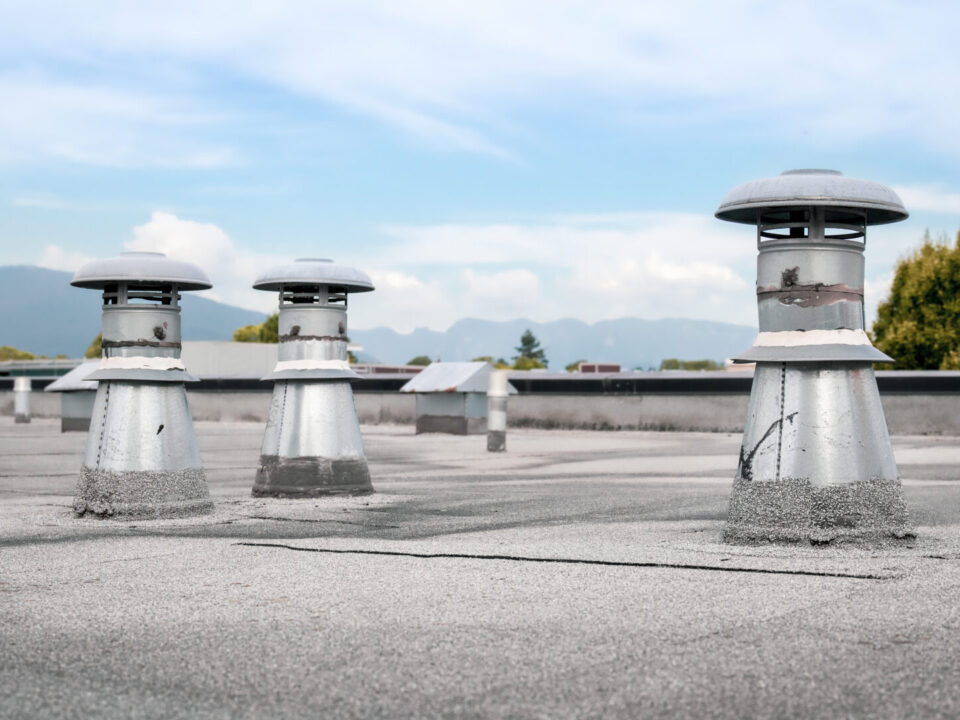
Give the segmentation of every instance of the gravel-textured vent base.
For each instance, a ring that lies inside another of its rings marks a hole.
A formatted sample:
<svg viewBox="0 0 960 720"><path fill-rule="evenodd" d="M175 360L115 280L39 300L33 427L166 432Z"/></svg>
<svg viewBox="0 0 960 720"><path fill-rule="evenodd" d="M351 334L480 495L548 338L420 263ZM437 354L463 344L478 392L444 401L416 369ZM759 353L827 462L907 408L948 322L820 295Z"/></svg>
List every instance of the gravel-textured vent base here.
<svg viewBox="0 0 960 720"><path fill-rule="evenodd" d="M806 479L782 479L778 481L749 481L738 478L734 483L724 537L726 542L801 542L822 543L853 541L866 542L913 537L909 522L900 482L876 479L860 481L853 484L818 487Z"/></svg>
<svg viewBox="0 0 960 720"><path fill-rule="evenodd" d="M317 497L332 495L360 495L374 492L366 459L335 460L315 457L281 457L274 455L262 455L252 494L257 497L286 497L290 498Z"/></svg>
<svg viewBox="0 0 960 720"><path fill-rule="evenodd" d="M203 468L192 468L176 471L138 471L110 472L83 467L73 507L77 516L88 516L143 519L184 517L209 513L213 510Z"/></svg>

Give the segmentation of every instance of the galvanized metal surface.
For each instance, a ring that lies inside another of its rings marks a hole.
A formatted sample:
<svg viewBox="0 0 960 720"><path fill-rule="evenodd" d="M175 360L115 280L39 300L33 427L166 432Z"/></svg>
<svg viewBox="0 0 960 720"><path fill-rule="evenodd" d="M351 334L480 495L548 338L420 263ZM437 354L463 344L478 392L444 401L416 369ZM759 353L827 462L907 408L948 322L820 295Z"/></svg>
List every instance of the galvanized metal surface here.
<svg viewBox="0 0 960 720"><path fill-rule="evenodd" d="M864 260L862 243L845 241L812 241L781 240L764 242L760 247L756 282L760 325L763 330L864 329L863 302Z"/></svg>
<svg viewBox="0 0 960 720"><path fill-rule="evenodd" d="M88 436L88 441L74 507L78 515L89 513L100 516L174 517L209 511L212 507L204 479L204 473L183 384L105 381L99 384Z"/></svg>
<svg viewBox="0 0 960 720"><path fill-rule="evenodd" d="M261 463L253 491L255 495L294 496L313 497L326 494L359 493L372 492L351 386L345 382L296 382L280 381L275 385L261 451Z"/></svg>
<svg viewBox="0 0 960 720"><path fill-rule="evenodd" d="M352 293L373 291L374 286L369 276L361 270L336 263L329 259L321 258L303 258L287 264L270 268L259 275L253 285L254 289L280 291L284 286L295 285L320 285L339 288Z"/></svg>
<svg viewBox="0 0 960 720"><path fill-rule="evenodd" d="M355 381L363 378L348 367L347 315L343 307L315 305L280 305L278 326L279 334L278 362L273 371L265 376L263 380L326 380L342 380Z"/></svg>
<svg viewBox="0 0 960 720"><path fill-rule="evenodd" d="M726 537L735 541L804 541L824 542L903 537L910 533L897 470L871 363L823 363L812 365L757 363L736 479L732 495Z"/></svg>
<svg viewBox="0 0 960 720"><path fill-rule="evenodd" d="M793 171L774 178L741 185L728 194L715 215L724 220L758 224L758 308L760 332L753 346L735 359L756 362L737 476L732 493L726 536L729 541L805 541L868 540L909 535L908 522L872 363L891 359L872 346L863 326L864 226L901 220L908 216L895 192L877 183L847 178L833 171ZM790 213L765 215L773 208L790 207ZM827 227L840 228L840 234L828 235Z"/></svg>
<svg viewBox="0 0 960 720"><path fill-rule="evenodd" d="M83 391L96 391L98 384L95 380L88 380L87 378L99 365L99 360L86 360L65 375L59 378L45 388L43 392L56 393L65 393Z"/></svg>
<svg viewBox="0 0 960 720"><path fill-rule="evenodd" d="M75 273L71 285L84 288L100 289L109 284L124 282L153 285L162 284L176 284L182 290L199 290L211 288L212 284L206 274L197 265L168 258L163 253L149 252L124 252L113 258L92 260L86 263Z"/></svg>
<svg viewBox="0 0 960 720"><path fill-rule="evenodd" d="M441 393L464 392L487 393L489 386L489 376L494 370L493 366L486 362L436 362L430 364L401 388L399 392L412 393ZM516 394L516 389L508 383L506 391L510 394Z"/></svg>
<svg viewBox="0 0 960 720"><path fill-rule="evenodd" d="M812 344L788 347L762 346L754 346L739 354L734 360L738 362L775 362L814 363L827 361L832 362L893 362L891 358L871 345Z"/></svg>
<svg viewBox="0 0 960 720"><path fill-rule="evenodd" d="M264 379L276 382L262 448L261 461L253 491L257 496L299 497L372 492L350 382L362 378L348 366L346 293L370 291L374 289L369 277L361 271L323 259L301 259L292 263L270 269L258 277L253 288L280 291L278 326L279 342L277 366Z"/></svg>
<svg viewBox="0 0 960 720"><path fill-rule="evenodd" d="M102 516L171 517L210 511L211 507L183 382L196 380L180 362L181 334L179 291L211 288L207 275L195 265L166 258L162 253L137 253L88 262L77 272L72 282L77 287L105 289L102 317L102 358L96 369L84 379L99 381L74 511Z"/></svg>
<svg viewBox="0 0 960 720"><path fill-rule="evenodd" d="M780 176L747 182L736 187L726 194L715 214L718 219L747 224L756 224L758 217L757 211L764 208L819 206L854 208L865 212L867 225L890 223L905 219L908 215L899 196L892 189L877 182L847 177L834 170L807 169L786 171Z"/></svg>
<svg viewBox="0 0 960 720"><path fill-rule="evenodd" d="M149 471L177 470L202 467L184 387L180 384L104 381L99 384L84 462L85 466L93 469L122 472L138 470Z"/></svg>

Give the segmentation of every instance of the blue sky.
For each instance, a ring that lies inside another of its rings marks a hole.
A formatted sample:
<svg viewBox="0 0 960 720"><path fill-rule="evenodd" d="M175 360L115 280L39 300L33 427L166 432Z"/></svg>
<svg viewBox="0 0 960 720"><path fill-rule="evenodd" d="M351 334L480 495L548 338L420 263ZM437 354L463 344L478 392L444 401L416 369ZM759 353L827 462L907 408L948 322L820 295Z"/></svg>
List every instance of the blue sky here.
<svg viewBox="0 0 960 720"><path fill-rule="evenodd" d="M110 3L0 3L0 264L27 263L72 271L85 259L129 249L157 249L201 263L214 281L213 298L266 311L276 298L248 288L264 265L304 256L326 256L364 268L374 277L378 292L356 298L350 314L353 327L444 328L460 317L536 319L680 316L755 324L753 233L711 217L725 191L742 182L798 167L827 167L894 186L912 214L908 221L870 231L867 249L867 294L871 309L887 289L896 259L916 245L925 229L953 237L960 228L960 5L950 2L497 2L216 2Z"/></svg>

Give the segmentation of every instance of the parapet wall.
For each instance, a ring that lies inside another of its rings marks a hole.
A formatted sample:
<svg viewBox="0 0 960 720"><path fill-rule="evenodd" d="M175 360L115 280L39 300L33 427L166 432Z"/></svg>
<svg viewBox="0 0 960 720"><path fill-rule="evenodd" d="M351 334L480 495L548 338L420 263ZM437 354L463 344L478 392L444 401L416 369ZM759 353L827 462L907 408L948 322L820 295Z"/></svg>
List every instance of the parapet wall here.
<svg viewBox="0 0 960 720"><path fill-rule="evenodd" d="M600 378L528 374L509 378L521 393L508 400L508 424L512 427L673 430L684 431L742 432L745 420L751 380L749 373L627 373ZM960 435L960 372L882 372L877 374L882 403L891 435L922 434ZM273 387L267 382L233 380L209 381L188 385L188 397L194 419L265 422ZM356 408L362 424L415 424L415 395L396 392L405 380L386 379L364 381L355 386ZM35 417L60 417L59 396L40 391L49 381L35 380L31 401ZM12 380L0 380L0 414L13 415Z"/></svg>

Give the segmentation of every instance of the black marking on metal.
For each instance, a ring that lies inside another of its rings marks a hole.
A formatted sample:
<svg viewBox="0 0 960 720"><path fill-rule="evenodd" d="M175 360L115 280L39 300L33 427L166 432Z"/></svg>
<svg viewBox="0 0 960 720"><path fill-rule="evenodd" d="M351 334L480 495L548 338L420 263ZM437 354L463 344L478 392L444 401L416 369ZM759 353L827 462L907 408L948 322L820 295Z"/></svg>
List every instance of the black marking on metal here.
<svg viewBox="0 0 960 720"><path fill-rule="evenodd" d="M157 430L156 435L159 435L160 433L164 428L164 424L160 424Z"/></svg>
<svg viewBox="0 0 960 720"><path fill-rule="evenodd" d="M785 391L786 363L782 361L780 371L780 392L778 436L778 440L776 464L776 479L780 480L782 446L783 424L785 401Z"/></svg>
<svg viewBox="0 0 960 720"><path fill-rule="evenodd" d="M146 347L165 348L170 348L181 349L181 342L175 342L154 341L148 340L140 339L138 340L125 340L121 341L113 340L102 340L101 344L102 348ZM157 327L154 331L156 335Z"/></svg>
<svg viewBox="0 0 960 720"><path fill-rule="evenodd" d="M291 333L279 336L279 342L304 341L309 340L332 341L340 341L345 342L345 338L337 336L302 335Z"/></svg>
<svg viewBox="0 0 960 720"><path fill-rule="evenodd" d="M96 469L100 469L101 462L102 448L106 425L105 421L107 413L107 408L109 401L109 396L111 385L110 381L105 383L104 399L103 412L101 420L101 425L98 443L96 466Z"/></svg>
<svg viewBox="0 0 960 720"><path fill-rule="evenodd" d="M539 557L492 554L438 553L422 553L399 551L349 549L311 548L275 543L239 542L233 544L240 546L285 549L300 552L309 552L325 554L362 555L417 558L422 559L460 559L563 564L576 564L611 567L651 568L697 570L727 572L824 577L873 580L888 580L891 576L870 574L754 568L678 563L617 561L554 557Z"/></svg>
<svg viewBox="0 0 960 720"><path fill-rule="evenodd" d="M281 402L281 406L279 422L278 435L282 437L284 417L285 417L285 408L287 396L287 392L289 383L288 381L283 381L283 392Z"/></svg>

